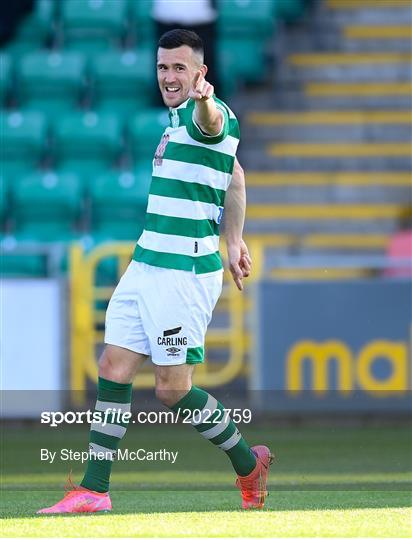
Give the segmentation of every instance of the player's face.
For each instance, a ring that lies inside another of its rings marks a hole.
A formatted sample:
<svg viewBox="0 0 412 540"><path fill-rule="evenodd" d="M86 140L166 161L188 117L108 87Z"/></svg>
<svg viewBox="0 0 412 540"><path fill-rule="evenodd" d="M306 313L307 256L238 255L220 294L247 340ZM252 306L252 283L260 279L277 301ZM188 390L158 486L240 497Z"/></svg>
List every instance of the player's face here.
<svg viewBox="0 0 412 540"><path fill-rule="evenodd" d="M186 45L173 49L169 49L159 48L157 58L157 75L159 86L165 105L169 107L176 107L183 103L188 97L189 90L196 73L199 69L201 65L198 57L191 48Z"/></svg>

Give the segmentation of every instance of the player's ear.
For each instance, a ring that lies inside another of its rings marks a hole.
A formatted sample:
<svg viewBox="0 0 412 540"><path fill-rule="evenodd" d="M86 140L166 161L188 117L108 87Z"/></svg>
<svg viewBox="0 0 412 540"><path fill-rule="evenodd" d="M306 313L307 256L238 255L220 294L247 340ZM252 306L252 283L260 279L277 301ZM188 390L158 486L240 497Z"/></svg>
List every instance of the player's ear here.
<svg viewBox="0 0 412 540"><path fill-rule="evenodd" d="M200 68L201 73L202 71L203 78L205 78L208 70L207 66L204 64L203 63L201 67Z"/></svg>

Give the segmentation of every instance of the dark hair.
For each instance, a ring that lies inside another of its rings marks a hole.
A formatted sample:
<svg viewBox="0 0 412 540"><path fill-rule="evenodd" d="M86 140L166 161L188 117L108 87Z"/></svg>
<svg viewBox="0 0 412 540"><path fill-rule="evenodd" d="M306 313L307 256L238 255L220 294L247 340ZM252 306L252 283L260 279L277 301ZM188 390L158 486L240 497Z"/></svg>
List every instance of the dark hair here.
<svg viewBox="0 0 412 540"><path fill-rule="evenodd" d="M163 34L159 39L158 46L165 49L173 49L185 45L189 46L194 51L201 54L203 57L204 51L203 43L201 39L195 32L183 29L174 29Z"/></svg>

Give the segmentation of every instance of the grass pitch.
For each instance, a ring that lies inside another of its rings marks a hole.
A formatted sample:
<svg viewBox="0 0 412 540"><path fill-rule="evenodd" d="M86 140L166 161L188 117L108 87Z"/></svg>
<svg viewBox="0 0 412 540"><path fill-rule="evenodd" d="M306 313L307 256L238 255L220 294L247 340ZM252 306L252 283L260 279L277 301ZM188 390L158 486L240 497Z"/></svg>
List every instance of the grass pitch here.
<svg viewBox="0 0 412 540"><path fill-rule="evenodd" d="M146 427L130 428L122 446L132 449L141 448L153 449L166 448L180 451L176 463L121 462L113 464L112 499L114 510L111 514L66 516L35 516L36 509L55 503L61 496L66 474L72 467L75 482L80 480L83 466L77 463L57 462L50 464L40 462L39 453L41 447L85 449L88 435L87 430L69 429L9 428L4 432L2 462L2 535L9 537L73 537L96 536L198 537L207 536L224 537L329 536L410 537L412 533L411 494L411 436L408 428L392 428L374 427L356 429L347 427L309 428L277 428L271 424L260 428L242 429L251 444L267 442L275 451L278 459L270 476L270 494L264 511L240 512L240 495L233 485L234 475L224 454L205 441L188 426L162 426L161 430Z"/></svg>

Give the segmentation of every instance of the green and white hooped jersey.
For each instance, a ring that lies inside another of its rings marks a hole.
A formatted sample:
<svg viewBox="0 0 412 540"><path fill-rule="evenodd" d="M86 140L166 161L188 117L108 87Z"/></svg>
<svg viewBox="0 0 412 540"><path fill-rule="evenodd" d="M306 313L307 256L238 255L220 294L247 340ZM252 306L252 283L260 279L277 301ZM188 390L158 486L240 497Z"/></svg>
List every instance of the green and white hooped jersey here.
<svg viewBox="0 0 412 540"><path fill-rule="evenodd" d="M195 100L189 99L177 108L170 108L169 114L171 125L167 127L158 146L153 163L153 173L149 196L144 229L135 248L133 259L154 266L190 271L194 270L197 275L218 271L223 268L219 250L219 226L222 216L226 191L231 181L236 152L239 141L239 127L235 114L221 101L214 97L217 107L222 111L224 120L221 133L216 136L209 136L203 133L193 120Z"/></svg>

